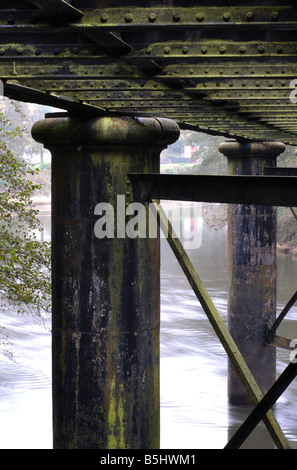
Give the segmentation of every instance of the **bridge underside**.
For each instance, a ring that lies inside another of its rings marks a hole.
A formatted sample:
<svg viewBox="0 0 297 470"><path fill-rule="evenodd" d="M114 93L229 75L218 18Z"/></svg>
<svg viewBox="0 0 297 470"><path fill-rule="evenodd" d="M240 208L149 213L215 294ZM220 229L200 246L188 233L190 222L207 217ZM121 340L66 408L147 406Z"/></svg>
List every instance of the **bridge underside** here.
<svg viewBox="0 0 297 470"><path fill-rule="evenodd" d="M263 1L212 1L179 0L158 2L153 0L73 0L68 2L60 0L3 0L0 7L0 76L5 84L5 96L19 100L36 102L67 110L71 114L112 115L166 117L174 120L183 128L245 140L277 140L292 145L297 145L296 125L295 82L297 75L296 55L297 2Z"/></svg>
<svg viewBox="0 0 297 470"><path fill-rule="evenodd" d="M179 199L229 203L229 330L224 324L181 245L170 234L169 242L231 362L234 404L254 403L257 414L231 445L237 447L259 419L263 419L277 447L287 449L290 445L269 409L297 373L296 364L288 366L280 386L275 380L275 351L271 353L271 344L288 346L290 339L274 336L280 320L276 318L276 224L275 205L296 205L296 169L276 169L276 158L288 145L297 146L297 39L297 1L257 0L246 1L182 0L2 0L0 7L0 78L4 85L4 95L13 99L51 106L65 111L33 125L32 136L52 152L53 390L54 447L61 448L154 448L159 446L159 327L160 321L159 238L126 237L125 229L117 239L112 234L98 238L94 228L98 222L98 203L117 205L119 194L129 201L157 203L157 199ZM233 142L221 144L219 151L228 158L229 176L158 175L160 151L178 139L180 128L231 138ZM161 210L156 215L161 229L165 222ZM240 378L240 389L233 377L235 370Z"/></svg>

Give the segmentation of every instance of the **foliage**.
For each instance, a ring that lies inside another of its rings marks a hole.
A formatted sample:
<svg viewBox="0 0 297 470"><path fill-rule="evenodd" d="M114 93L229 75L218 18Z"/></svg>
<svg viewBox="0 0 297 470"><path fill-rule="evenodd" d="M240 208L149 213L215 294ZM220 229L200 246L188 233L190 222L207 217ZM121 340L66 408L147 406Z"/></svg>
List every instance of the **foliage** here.
<svg viewBox="0 0 297 470"><path fill-rule="evenodd" d="M227 159L217 150L220 143L227 139L223 137L212 136L202 133L195 132L188 130L182 130L178 142L178 148L189 145L193 146L193 148L197 146L197 150L193 151L192 154L193 164L170 164L166 163L162 166L162 170L164 173L203 174L228 174L227 163ZM169 147L177 150L177 143L176 143Z"/></svg>
<svg viewBox="0 0 297 470"><path fill-rule="evenodd" d="M8 302L14 306L18 313L32 312L35 319L41 319L51 311L50 258L50 243L38 241L37 235L41 230L41 226L37 216L38 212L33 207L32 196L35 190L40 188L30 180L36 175L36 170L26 163L18 154L17 158L10 149L14 147L14 140L24 135L24 129L22 125L17 125L7 118L5 111L6 103L0 110L0 240L0 305L3 309ZM12 103L15 112L21 115L19 107L16 103Z"/></svg>

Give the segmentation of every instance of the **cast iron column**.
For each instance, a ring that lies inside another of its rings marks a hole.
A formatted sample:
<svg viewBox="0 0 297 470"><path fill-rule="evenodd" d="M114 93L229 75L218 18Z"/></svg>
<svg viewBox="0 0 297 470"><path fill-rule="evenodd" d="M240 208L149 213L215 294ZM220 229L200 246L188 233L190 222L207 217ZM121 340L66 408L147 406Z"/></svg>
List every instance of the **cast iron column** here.
<svg viewBox="0 0 297 470"><path fill-rule="evenodd" d="M229 274L228 321L229 330L259 385L264 394L275 381L276 363L276 357L275 348L264 344L263 338L275 320L276 310L276 208L271 206L255 206L235 204L229 205L228 226ZM285 145L277 142L249 143L226 142L219 145L219 151L228 157L229 175L263 175L264 166L276 166L276 157L285 150ZM251 404L246 391L231 364L229 362L228 393L230 404L239 405L247 405Z"/></svg>
<svg viewBox="0 0 297 470"><path fill-rule="evenodd" d="M53 402L54 448L112 449L117 448L159 448L159 239L129 238L125 232L125 204L131 203L127 173L159 172L159 157L161 150L178 139L179 129L175 122L164 119L109 118L81 119L62 117L50 117L33 125L32 132L34 139L44 144L52 153L52 284L53 308ZM95 234L95 223L110 210L114 208L114 229L107 223L101 227L108 234L104 239ZM111 204L106 213L96 205L103 202Z"/></svg>

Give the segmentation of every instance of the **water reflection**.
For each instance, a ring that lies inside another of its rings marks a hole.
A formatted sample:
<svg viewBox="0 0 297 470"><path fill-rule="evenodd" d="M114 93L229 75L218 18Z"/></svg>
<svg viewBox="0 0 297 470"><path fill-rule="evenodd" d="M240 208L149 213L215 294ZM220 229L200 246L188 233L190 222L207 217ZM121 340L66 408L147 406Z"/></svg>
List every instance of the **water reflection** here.
<svg viewBox="0 0 297 470"><path fill-rule="evenodd" d="M161 447L171 449L209 449L222 448L250 411L250 409L229 406L227 398L227 360L226 355L165 239L162 239L161 266ZM13 343L14 358L12 362L3 351L1 355L0 390L0 448L52 448L51 399L51 338L48 330L32 323L31 317L19 317L9 311L1 321ZM188 252L224 321L227 315L227 237L226 228L215 230L200 224L198 229L202 231L202 246ZM297 448L297 412L295 406L297 386L294 381L274 407L275 415L291 444ZM280 256L278 260L278 311L282 309L296 289L297 260L287 256ZM259 423L245 444L245 448L274 448L274 444L263 423ZM297 325L292 322L297 316L297 307L293 308L277 333L297 339ZM277 349L277 369L280 374L290 360L288 351ZM45 227L45 239L50 239L50 215L44 211L41 216Z"/></svg>

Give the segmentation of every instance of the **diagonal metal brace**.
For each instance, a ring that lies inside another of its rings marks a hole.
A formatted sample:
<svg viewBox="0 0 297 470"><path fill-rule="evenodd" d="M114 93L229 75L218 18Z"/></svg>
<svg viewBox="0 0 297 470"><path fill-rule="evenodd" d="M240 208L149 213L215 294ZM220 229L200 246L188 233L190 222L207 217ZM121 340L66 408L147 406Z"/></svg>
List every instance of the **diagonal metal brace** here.
<svg viewBox="0 0 297 470"><path fill-rule="evenodd" d="M263 398L254 409L239 428L229 441L225 448L226 449L238 449L265 415L270 408L274 405L277 400L295 378L297 374L297 362L291 362L272 386L267 392Z"/></svg>
<svg viewBox="0 0 297 470"><path fill-rule="evenodd" d="M204 285L198 275L191 261L174 231L170 222L158 201L153 199L148 201L154 204L156 211L158 222L167 239L167 240L191 286L229 358L255 406L262 400L263 395L256 381L248 367L238 348L210 297ZM287 449L291 448L284 434L270 409L262 418L277 448L283 449Z"/></svg>
<svg viewBox="0 0 297 470"><path fill-rule="evenodd" d="M297 291L296 291L288 302L283 309L276 320L265 338L265 342L269 344L270 343L272 343L272 341L275 337L275 334L277 329L284 318L291 308L295 303L297 300Z"/></svg>

